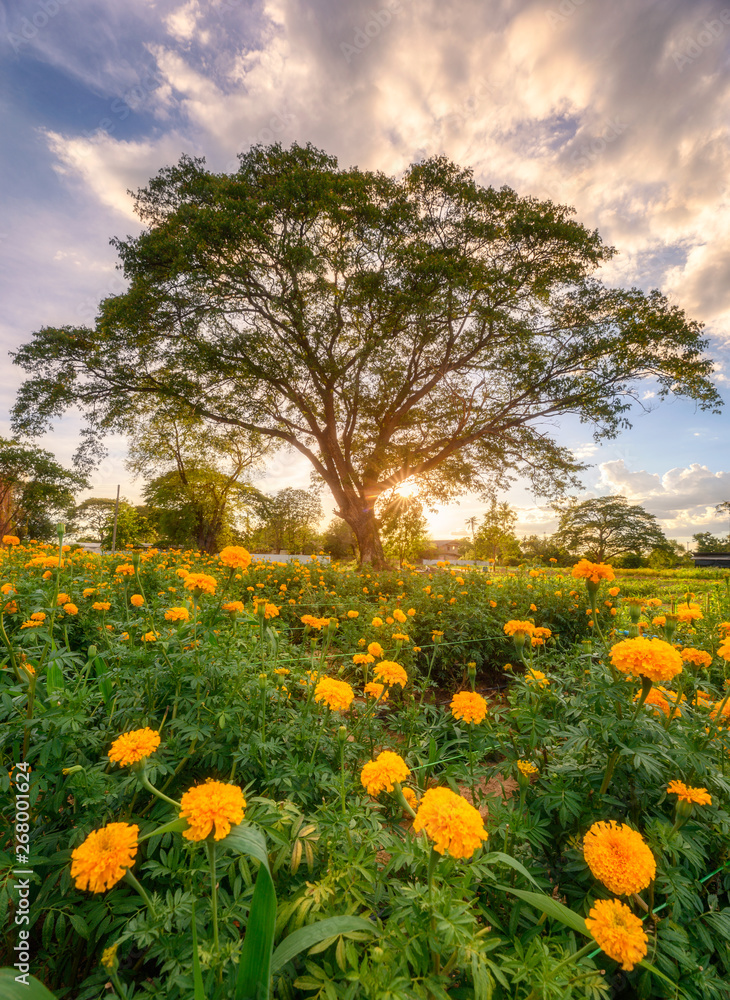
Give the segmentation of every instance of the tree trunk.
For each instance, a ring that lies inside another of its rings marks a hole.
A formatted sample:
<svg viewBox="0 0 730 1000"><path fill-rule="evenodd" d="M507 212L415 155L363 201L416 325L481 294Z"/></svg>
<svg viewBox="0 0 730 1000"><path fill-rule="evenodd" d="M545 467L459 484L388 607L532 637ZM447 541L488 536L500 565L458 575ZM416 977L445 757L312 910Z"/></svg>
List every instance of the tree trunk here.
<svg viewBox="0 0 730 1000"><path fill-rule="evenodd" d="M382 545L379 535L378 526L373 510L349 510L343 511L341 515L355 535L359 554L359 565L369 564L375 570L391 568L384 556Z"/></svg>

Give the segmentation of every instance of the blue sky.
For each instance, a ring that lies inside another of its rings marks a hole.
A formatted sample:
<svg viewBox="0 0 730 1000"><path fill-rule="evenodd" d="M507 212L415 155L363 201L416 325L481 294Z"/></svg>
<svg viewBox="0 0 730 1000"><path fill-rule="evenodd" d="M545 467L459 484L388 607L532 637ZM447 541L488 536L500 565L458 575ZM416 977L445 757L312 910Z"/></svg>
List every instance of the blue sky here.
<svg viewBox="0 0 730 1000"><path fill-rule="evenodd" d="M126 0L9 0L0 4L0 164L3 206L0 222L1 348L12 351L43 324L91 323L100 297L124 289L108 239L140 231L127 193L185 152L205 156L212 169L234 169L236 153L256 142L312 142L351 164L397 173L425 155L440 153L474 169L476 180L576 206L577 216L621 251L604 274L610 283L660 288L706 327L720 392L730 396L730 7L701 0L459 0L262 0ZM586 495L621 493L655 513L668 535L688 542L694 531L724 529L713 505L730 497L729 416L713 417L678 399L656 407L646 385L646 412L637 412L633 429L598 448L578 420L563 420L556 435L593 466L584 476ZM116 438L94 481L94 494L112 496L118 482L132 500L140 491L124 468L125 442ZM551 514L518 482L507 498L518 508L520 532L552 531ZM309 466L282 454L269 464L264 489L309 485ZM436 513L431 528L438 538L462 532L465 519L482 508L473 496ZM75 447L79 420L71 413L42 442L68 463ZM8 362L0 367L0 433L9 433L8 412L23 374Z"/></svg>

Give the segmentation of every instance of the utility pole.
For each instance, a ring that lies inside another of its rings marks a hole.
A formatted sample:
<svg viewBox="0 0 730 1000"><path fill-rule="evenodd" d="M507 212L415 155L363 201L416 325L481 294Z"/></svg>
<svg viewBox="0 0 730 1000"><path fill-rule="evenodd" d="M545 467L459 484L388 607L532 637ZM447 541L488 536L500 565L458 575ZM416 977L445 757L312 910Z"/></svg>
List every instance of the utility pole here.
<svg viewBox="0 0 730 1000"><path fill-rule="evenodd" d="M120 491L120 485L118 484L115 504L113 528L112 543L112 554L115 554L116 548L116 541L117 525Z"/></svg>

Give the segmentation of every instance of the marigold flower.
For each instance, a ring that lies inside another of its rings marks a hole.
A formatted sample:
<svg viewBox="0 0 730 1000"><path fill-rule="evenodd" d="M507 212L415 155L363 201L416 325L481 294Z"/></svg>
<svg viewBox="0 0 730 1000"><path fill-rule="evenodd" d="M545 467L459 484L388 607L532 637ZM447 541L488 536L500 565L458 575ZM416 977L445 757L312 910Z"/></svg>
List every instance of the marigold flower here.
<svg viewBox="0 0 730 1000"><path fill-rule="evenodd" d="M461 796L444 787L429 788L421 799L413 825L414 833L424 830L433 843L434 850L443 855L447 850L452 858L469 858L488 837L480 813Z"/></svg>
<svg viewBox="0 0 730 1000"><path fill-rule="evenodd" d="M168 621L188 621L190 618L190 611L185 607L173 607L166 610L163 617Z"/></svg>
<svg viewBox="0 0 730 1000"><path fill-rule="evenodd" d="M225 566L232 569L239 569L243 570L247 569L251 562L251 555L244 547L238 546L225 546L219 554L219 560Z"/></svg>
<svg viewBox="0 0 730 1000"><path fill-rule="evenodd" d="M159 637L159 633L155 631L149 631L141 636L141 640L144 642L156 642L158 637Z"/></svg>
<svg viewBox="0 0 730 1000"><path fill-rule="evenodd" d="M586 559L581 559L578 563L573 566L571 573L573 577L577 579L584 578L586 582L594 585L598 585L602 579L609 582L615 579L613 568L609 565L602 563L593 563Z"/></svg>
<svg viewBox="0 0 730 1000"><path fill-rule="evenodd" d="M722 642L718 648L717 653L718 657L730 662L730 636Z"/></svg>
<svg viewBox="0 0 730 1000"><path fill-rule="evenodd" d="M36 627L42 626L43 622L38 620L34 620L32 619L23 622L20 627L22 629Z"/></svg>
<svg viewBox="0 0 730 1000"><path fill-rule="evenodd" d="M400 609L398 608L393 611L393 618L402 625L407 621L407 615Z"/></svg>
<svg viewBox="0 0 730 1000"><path fill-rule="evenodd" d="M384 653L382 647L379 643L375 642L371 642L367 647L368 652L374 657L383 657Z"/></svg>
<svg viewBox="0 0 730 1000"><path fill-rule="evenodd" d="M688 603L682 603L677 605L675 613L678 619L682 623L688 623L697 620L702 620L704 616L699 605L695 603L690 602Z"/></svg>
<svg viewBox="0 0 730 1000"><path fill-rule="evenodd" d="M614 667L621 672L639 677L645 677L653 681L669 681L682 672L683 668L681 656L671 644L658 638L648 639L641 636L624 640L614 645L611 650L611 661Z"/></svg>
<svg viewBox="0 0 730 1000"><path fill-rule="evenodd" d="M12 614L17 613L18 609L17 602L13 600L5 604L3 610L5 613Z"/></svg>
<svg viewBox="0 0 730 1000"><path fill-rule="evenodd" d="M106 611L110 610L111 606L110 602L97 601L92 604L92 609L98 611Z"/></svg>
<svg viewBox="0 0 730 1000"><path fill-rule="evenodd" d="M415 793L410 787L404 786L401 790L404 798L410 807L415 810L417 805L418 801L417 797Z"/></svg>
<svg viewBox="0 0 730 1000"><path fill-rule="evenodd" d="M143 595L137 594L133 594L130 599L130 603L135 607L140 607L144 605L145 601Z"/></svg>
<svg viewBox="0 0 730 1000"><path fill-rule="evenodd" d="M483 721L487 713L487 702L481 695L470 691L461 691L454 695L450 704L450 710L455 719L478 725Z"/></svg>
<svg viewBox="0 0 730 1000"><path fill-rule="evenodd" d="M679 801L685 802L690 804L705 805L711 805L712 801L711 796L705 787L691 787L678 780L672 780L667 787L667 792L678 796Z"/></svg>
<svg viewBox="0 0 730 1000"><path fill-rule="evenodd" d="M188 573L184 580L184 588L189 591L200 593L205 593L211 595L215 594L217 582L212 576L202 573Z"/></svg>
<svg viewBox="0 0 730 1000"><path fill-rule="evenodd" d="M181 798L180 818L186 819L189 825L181 834L187 839L196 842L204 840L213 832L214 841L221 840L229 834L232 825L237 825L243 820L246 803L242 790L237 786L208 779L205 783L191 788Z"/></svg>
<svg viewBox="0 0 730 1000"><path fill-rule="evenodd" d="M116 943L111 946L103 950L100 962L103 967L109 971L114 971L117 965L116 957L118 948L118 944Z"/></svg>
<svg viewBox="0 0 730 1000"><path fill-rule="evenodd" d="M265 601L258 601L254 600L254 613L259 614L259 608L263 605L263 616L266 621L274 617L278 617L280 613L279 607L278 607L272 603Z"/></svg>
<svg viewBox="0 0 730 1000"><path fill-rule="evenodd" d="M317 684L315 688L314 699L316 703L324 703L332 711L347 711L354 698L354 692L351 686L346 682L324 676Z"/></svg>
<svg viewBox="0 0 730 1000"><path fill-rule="evenodd" d="M389 686L393 686L397 684L404 688L408 681L408 677L404 668L399 664L393 661L384 660L376 664L374 671L375 678Z"/></svg>
<svg viewBox="0 0 730 1000"><path fill-rule="evenodd" d="M682 650L680 654L683 661L691 664L697 667L709 667L712 662L712 656L704 650L689 647Z"/></svg>
<svg viewBox="0 0 730 1000"><path fill-rule="evenodd" d="M359 612L356 610L348 610L347 613L347 617L353 619L359 617Z"/></svg>
<svg viewBox="0 0 730 1000"><path fill-rule="evenodd" d="M46 614L43 612L35 612L30 615L30 620L40 623L44 622L46 618Z"/></svg>
<svg viewBox="0 0 730 1000"><path fill-rule="evenodd" d="M684 695L679 698L678 693L660 685L654 685L650 690L643 703L653 709L653 714L657 716L660 712L669 718L671 712L672 718L682 715L679 703L687 701ZM642 693L640 689L636 693L633 700L636 702L641 698Z"/></svg>
<svg viewBox="0 0 730 1000"><path fill-rule="evenodd" d="M549 685L550 681L543 672L533 668L528 668L525 672L524 679L529 685L542 688Z"/></svg>
<svg viewBox="0 0 730 1000"><path fill-rule="evenodd" d="M70 602L65 604L64 604L62 609L66 614L71 615L77 615L79 610L77 606Z"/></svg>
<svg viewBox="0 0 730 1000"><path fill-rule="evenodd" d="M651 618L651 624L657 627L663 627L666 623L666 615L659 615Z"/></svg>
<svg viewBox="0 0 730 1000"><path fill-rule="evenodd" d="M366 696L378 699L382 702L388 701L389 693L384 685L376 682L369 682L364 687L364 693Z"/></svg>
<svg viewBox="0 0 730 1000"><path fill-rule="evenodd" d="M11 583L5 583L0 588L0 592L3 596L7 596L15 591L15 586Z"/></svg>
<svg viewBox="0 0 730 1000"><path fill-rule="evenodd" d="M75 880L76 887L83 890L99 893L112 887L121 880L128 869L132 867L138 848L138 826L118 821L91 833L81 845L72 851L71 875Z"/></svg>
<svg viewBox="0 0 730 1000"><path fill-rule="evenodd" d="M528 777L539 772L539 769L531 761L519 760L516 763L518 769L524 776Z"/></svg>
<svg viewBox="0 0 730 1000"><path fill-rule="evenodd" d="M18 536L7 534L2 537L2 544L10 546L15 546L20 544L20 540Z"/></svg>
<svg viewBox="0 0 730 1000"><path fill-rule="evenodd" d="M584 857L593 875L598 879L613 893L620 895L630 895L647 887L656 875L656 863L652 853L640 834L625 824L618 824L614 821L607 822L599 821L591 826L584 839L583 849Z"/></svg>
<svg viewBox="0 0 730 1000"><path fill-rule="evenodd" d="M240 601L230 601L225 603L221 606L223 610L230 613L243 613L245 605Z"/></svg>
<svg viewBox="0 0 730 1000"><path fill-rule="evenodd" d="M130 563L125 564L121 564L116 567L115 573L121 576L133 576L135 573L134 566Z"/></svg>
<svg viewBox="0 0 730 1000"><path fill-rule="evenodd" d="M530 636L533 634L535 627L533 623L529 621L510 620L502 627L507 636L513 636L517 633L522 633L526 636Z"/></svg>
<svg viewBox="0 0 730 1000"><path fill-rule="evenodd" d="M359 654L354 654L352 658L354 663L357 665L363 665L371 663L375 661L375 657L368 653L357 653Z"/></svg>
<svg viewBox="0 0 730 1000"><path fill-rule="evenodd" d="M585 921L589 931L606 955L618 962L625 971L630 971L647 955L648 939L641 920L620 900L606 900L600 899L594 903Z"/></svg>
<svg viewBox="0 0 730 1000"><path fill-rule="evenodd" d="M371 625L374 627L381 627L383 624L383 620L379 617L374 617L372 620Z"/></svg>
<svg viewBox="0 0 730 1000"><path fill-rule="evenodd" d="M366 763L361 772L361 782L371 796L375 797L382 791L392 792L394 788L394 782L402 783L411 773L402 757L392 751L382 751L377 758Z"/></svg>
<svg viewBox="0 0 730 1000"><path fill-rule="evenodd" d="M70 601L70 595L62 592L57 595L56 602L59 607L60 606Z"/></svg>
<svg viewBox="0 0 730 1000"><path fill-rule="evenodd" d="M617 597L620 592L620 588L618 587L611 587L608 592L611 597Z"/></svg>
<svg viewBox="0 0 730 1000"><path fill-rule="evenodd" d="M113 742L109 752L110 760L124 766L136 763L144 759L156 750L160 743L160 733L146 727L122 735Z"/></svg>

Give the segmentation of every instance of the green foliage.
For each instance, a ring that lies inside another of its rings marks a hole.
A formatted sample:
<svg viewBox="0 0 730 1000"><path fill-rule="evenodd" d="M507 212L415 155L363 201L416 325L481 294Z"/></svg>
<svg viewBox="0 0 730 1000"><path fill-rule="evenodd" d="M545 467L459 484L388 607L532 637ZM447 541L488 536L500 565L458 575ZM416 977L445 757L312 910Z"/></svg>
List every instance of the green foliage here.
<svg viewBox="0 0 730 1000"><path fill-rule="evenodd" d="M272 496L262 496L256 506L256 524L249 530L247 539L255 551L277 553L283 549L296 554L311 554L318 539L318 529L323 513L319 495L305 490L286 487Z"/></svg>
<svg viewBox="0 0 730 1000"><path fill-rule="evenodd" d="M83 475L67 470L57 462L50 452L32 445L27 445L16 439L0 438L0 536L12 533L21 538L50 539L54 537L56 522L64 520L64 514L73 503L75 492L86 487L87 483Z"/></svg>
<svg viewBox="0 0 730 1000"><path fill-rule="evenodd" d="M640 506L631 504L622 496L593 498L579 503L574 499L555 506L560 516L558 531L552 537L552 543L580 556L584 556L595 562L603 562L619 556L638 556L639 562L635 565L641 565L641 553L659 549L668 549L669 545L654 516ZM631 567L624 559L623 566Z"/></svg>

